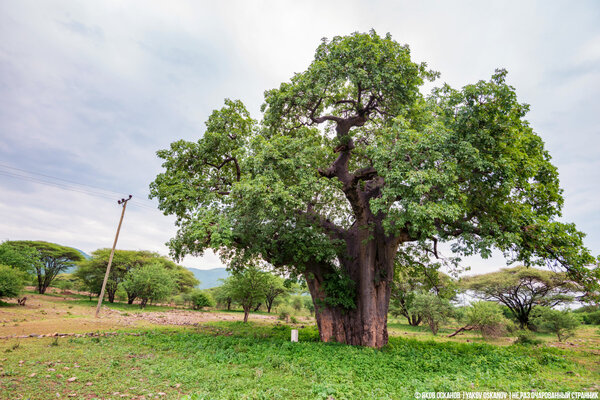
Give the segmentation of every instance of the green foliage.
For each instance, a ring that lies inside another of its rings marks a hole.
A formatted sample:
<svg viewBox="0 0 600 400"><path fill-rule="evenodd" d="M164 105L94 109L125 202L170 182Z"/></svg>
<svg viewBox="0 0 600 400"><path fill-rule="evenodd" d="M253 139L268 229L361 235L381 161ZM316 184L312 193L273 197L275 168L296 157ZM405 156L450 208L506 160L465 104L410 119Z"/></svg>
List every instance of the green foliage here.
<svg viewBox="0 0 600 400"><path fill-rule="evenodd" d="M281 298L289 296L290 290L287 286L286 288L283 278L272 274L267 274L266 278L265 289L265 304L268 312L270 313L272 307L277 299L281 300Z"/></svg>
<svg viewBox="0 0 600 400"><path fill-rule="evenodd" d="M0 298L11 298L18 297L20 293L23 288L24 284L25 273L19 269L9 266L0 264Z"/></svg>
<svg viewBox="0 0 600 400"><path fill-rule="evenodd" d="M141 300L141 307L145 307L148 301L159 301L165 299L175 291L177 286L176 277L173 272L167 269L160 262L151 262L143 265L137 268L132 269L126 274L122 284L125 290L129 293L135 293Z"/></svg>
<svg viewBox="0 0 600 400"><path fill-rule="evenodd" d="M591 325L600 325L600 310L594 312L582 313L581 315L582 321L584 324Z"/></svg>
<svg viewBox="0 0 600 400"><path fill-rule="evenodd" d="M575 313L581 318L582 323L589 325L600 325L600 306L589 305L588 306L584 306L572 311Z"/></svg>
<svg viewBox="0 0 600 400"><path fill-rule="evenodd" d="M188 292L199 283L191 271L156 253L148 251L120 250L115 250L111 266L111 270L107 281L106 292L109 302L113 303L120 284L124 280L126 275L132 270L151 263L158 263L168 270L172 271L177 285L178 292ZM92 293L99 294L109 261L111 249L106 248L95 250L92 254L92 258L78 263L78 268L75 275L84 282L85 287ZM132 304L134 300L138 297L137 292L126 289L128 303Z"/></svg>
<svg viewBox="0 0 600 400"><path fill-rule="evenodd" d="M49 398L48 387L66 388L84 398L116 398L115 392L128 393L134 398L164 392L167 399L328 399L413 399L416 392L444 392L503 391L510 392L583 391L599 381L598 371L572 360L573 352L554 348L517 346L497 346L484 344L422 341L393 337L387 347L381 351L355 346L319 343L315 327L300 328L300 343L290 343L290 327L228 322L208 325L205 330L173 329L136 330L139 336L119 335L113 337L64 339L59 346L49 346L53 339L23 340L18 350L3 353L14 341L1 342L5 391L7 399L27 398L38 399ZM64 365L77 372L78 382L64 383L69 374L60 379L57 374L64 374ZM49 365L61 361L54 371L48 371ZM19 383L14 391L11 386L13 379ZM85 386L87 381L94 382L92 386Z"/></svg>
<svg viewBox="0 0 600 400"><path fill-rule="evenodd" d="M78 276L73 273L60 273L54 281L53 286L59 288L63 290L78 290L83 287L84 287L84 283L80 280Z"/></svg>
<svg viewBox="0 0 600 400"><path fill-rule="evenodd" d="M251 309L264 300L269 278L267 273L252 266L240 271L234 271L232 275L225 280L225 289L232 300L241 305L244 310L244 322L247 322L248 315Z"/></svg>
<svg viewBox="0 0 600 400"><path fill-rule="evenodd" d="M535 312L532 319L534 326L539 330L556 334L559 341L561 342L575 334L575 330L579 327L580 323L573 313L568 310L557 310L546 307L538 307Z"/></svg>
<svg viewBox="0 0 600 400"><path fill-rule="evenodd" d="M205 307L210 307L214 306L214 301L209 293L196 289L192 291L191 290L190 294L190 301L194 310L199 310Z"/></svg>
<svg viewBox="0 0 600 400"><path fill-rule="evenodd" d="M439 270L443 263L432 259L432 255L420 249L418 244L406 246L397 253L394 268L394 278L391 284L391 296L390 311L393 316L403 315L407 320L409 324L415 326L419 325L423 318L413 306L414 298L421 293L430 293L434 294L442 299L451 300L456 297L458 287L454 279Z"/></svg>
<svg viewBox="0 0 600 400"><path fill-rule="evenodd" d="M221 279L222 283L220 286L213 288L209 289L209 290L216 302L219 307L225 307L230 310L233 299L230 293L231 292L230 287L230 281Z"/></svg>
<svg viewBox="0 0 600 400"><path fill-rule="evenodd" d="M262 120L257 124L240 101L225 100L225 106L209 115L204 136L194 143L181 140L158 152L164 169L149 186L163 213L175 216L178 232L168 245L176 258L213 249L223 255L235 270L260 259L283 271L324 280L326 306L354 309L359 288L376 286L380 280L391 280L391 257L370 257L375 249L382 254L395 254L399 244L416 243L416 262L424 253L435 252L437 242L454 242L453 250L458 256L478 253L487 258L496 247L509 259L529 265L549 264L567 270L570 277L576 279L590 289L597 288L600 269L587 268L597 261L583 245L583 234L572 224L557 222L563 203L557 172L541 139L524 120L529 106L519 103L514 88L506 83L506 71L499 70L487 81L480 81L457 90L445 85L426 98L420 92L421 84L438 76L423 63L412 62L409 47L372 31L325 39L317 49L311 65L276 88L265 92ZM363 290L362 295L371 295L375 291ZM376 270L376 277L364 272Z"/></svg>
<svg viewBox="0 0 600 400"><path fill-rule="evenodd" d="M285 305L278 308L278 319L281 320L288 321L292 315L293 313L293 308L289 306Z"/></svg>
<svg viewBox="0 0 600 400"><path fill-rule="evenodd" d="M310 296L303 296L302 301L303 299L303 307L309 311L312 315L315 311L314 302Z"/></svg>
<svg viewBox="0 0 600 400"><path fill-rule="evenodd" d="M432 293L416 293L413 299L412 299L410 312L421 316L427 324L434 335L436 335L441 324L445 322L451 317L453 316L453 308L448 300Z"/></svg>
<svg viewBox="0 0 600 400"><path fill-rule="evenodd" d="M529 330L521 330L517 332L516 333L517 341L516 339L515 344L528 345L538 345L542 343L543 343L543 341L535 336L535 333Z"/></svg>
<svg viewBox="0 0 600 400"><path fill-rule="evenodd" d="M34 274L37 268L41 268L42 264L38 253L34 248L26 246L20 246L7 241L0 244L0 264L10 266L16 268L29 274Z"/></svg>
<svg viewBox="0 0 600 400"><path fill-rule="evenodd" d="M44 294L46 290L51 284L57 275L69 268L74 267L76 262L82 261L84 257L79 251L73 248L43 241L10 241L5 243L10 244L13 248L18 250L21 254L32 262L37 278L37 289L40 294ZM37 252L37 258L32 255L33 251Z"/></svg>
<svg viewBox="0 0 600 400"><path fill-rule="evenodd" d="M471 304L464 312L464 320L468 326L473 328L479 331L483 337L495 337L500 336L505 333L509 322L503 315L501 307L497 303L483 301L479 301Z"/></svg>
<svg viewBox="0 0 600 400"><path fill-rule="evenodd" d="M574 300L573 294L580 290L580 286L568 278L566 274L529 267L520 266L512 268L505 268L498 271L466 278L461 283L463 288L473 291L476 295L485 300L499 302L508 308L523 329L528 326L530 314L537 306L543 306L552 307L562 303L567 303Z"/></svg>
<svg viewBox="0 0 600 400"><path fill-rule="evenodd" d="M347 275L342 272L335 271L326 275L322 285L325 296L323 302L327 305L333 307L338 307L342 309L349 310L356 308L355 297L356 299L356 293L355 289L356 283Z"/></svg>

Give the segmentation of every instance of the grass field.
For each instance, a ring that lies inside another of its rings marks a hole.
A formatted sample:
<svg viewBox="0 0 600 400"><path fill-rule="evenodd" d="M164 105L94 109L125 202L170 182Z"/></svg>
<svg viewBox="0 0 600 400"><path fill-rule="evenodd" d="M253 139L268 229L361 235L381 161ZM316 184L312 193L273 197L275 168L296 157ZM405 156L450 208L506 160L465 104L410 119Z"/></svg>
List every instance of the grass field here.
<svg viewBox="0 0 600 400"><path fill-rule="evenodd" d="M72 337L14 338L0 340L0 399L48 399L65 398L88 399L319 399L413 399L415 392L444 391L598 391L600 379L600 340L597 327L584 326L568 344L559 344L550 335L540 336L546 343L537 347L512 345L509 337L490 344L472 333L448 340L442 332L435 338L423 328L406 326L401 320L390 321L390 344L381 350L318 342L317 330L311 324L297 325L300 330L300 343L289 343L290 327L273 319L255 317L249 324L228 320L220 320L222 313L197 313L213 316L191 326L175 326L153 323L120 325L114 314L104 317L107 326L120 334L103 337ZM38 296L29 308L0 307L0 336L12 329L26 326L30 330L50 316L57 321L87 321L93 307L50 296ZM25 321L15 322L5 319L19 313ZM53 314L38 314L39 309L52 310ZM238 313L227 313L236 318L242 318Z"/></svg>

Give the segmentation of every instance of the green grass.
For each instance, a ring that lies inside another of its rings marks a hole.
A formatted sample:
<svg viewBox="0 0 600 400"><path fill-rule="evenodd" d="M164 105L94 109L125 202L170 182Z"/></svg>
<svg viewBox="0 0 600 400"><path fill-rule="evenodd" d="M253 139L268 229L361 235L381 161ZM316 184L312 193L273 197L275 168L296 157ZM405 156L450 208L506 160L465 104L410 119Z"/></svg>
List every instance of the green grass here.
<svg viewBox="0 0 600 400"><path fill-rule="evenodd" d="M53 346L53 339L8 340L0 343L0 397L9 399L26 398L41 399L63 397L75 393L77 398L119 398L120 394L129 394L127 398L154 397L158 392L165 393L161 399L328 399L410 399L416 391L476 391L481 390L528 391L532 389L557 391L584 390L600 380L599 374L573 361L568 351L550 348L425 341L391 337L389 346L381 350L318 342L316 329L311 327L300 330L300 343L289 343L290 327L283 325L251 324L220 322L205 325L195 330L186 328L139 331L142 335L93 338L60 338ZM66 382L72 376L78 377L75 382Z"/></svg>

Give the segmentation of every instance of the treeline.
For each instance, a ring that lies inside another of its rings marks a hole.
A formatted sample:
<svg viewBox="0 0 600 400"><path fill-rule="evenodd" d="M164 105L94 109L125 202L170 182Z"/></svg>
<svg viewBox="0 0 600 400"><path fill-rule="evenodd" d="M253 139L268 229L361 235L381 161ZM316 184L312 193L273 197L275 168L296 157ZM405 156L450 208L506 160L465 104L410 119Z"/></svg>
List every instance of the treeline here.
<svg viewBox="0 0 600 400"><path fill-rule="evenodd" d="M398 263L392 285L390 311L396 317L405 318L410 325L416 326L425 324L435 336L441 325L453 321L461 325L449 337L465 331L478 331L485 337L501 336L508 333L518 337L521 342L532 342L532 332L537 331L554 333L561 342L572 335L580 324L600 324L600 310L597 304L589 304L576 310L571 310L568 306L577 302L591 302L592 297L580 285L568 278L566 274L524 266L505 268L499 271L456 279L439 271L439 266L428 266L424 264L414 264L410 265ZM462 295L476 300L465 306L459 305L459 298Z"/></svg>
<svg viewBox="0 0 600 400"><path fill-rule="evenodd" d="M281 314L287 319L303 309L314 310L310 296L302 295L306 289L296 282L253 268L234 273L217 288L202 290L196 288L200 283L188 269L157 253L141 250L115 250L105 290L105 297L108 302L125 301L129 304L139 303L141 307L154 303L161 302L197 309L218 306L224 309L241 308L245 313L244 318L245 322L250 311L266 310L269 314L275 305L282 305ZM0 245L0 298L17 298L25 285L32 284L38 293L43 294L51 287L87 293L91 300L93 296L99 296L110 256L111 249L99 249L94 251L87 260L81 252L73 248L43 241L6 241Z"/></svg>
<svg viewBox="0 0 600 400"><path fill-rule="evenodd" d="M73 248L43 241L7 241L0 244L0 262L2 274L0 297L17 297L25 284L32 283L39 294L44 294L50 286L88 292L90 296L99 296L107 267L111 249L99 249L93 252L90 259L86 259L80 251ZM143 307L149 302L161 301L181 293L189 293L200 283L188 269L157 253L146 251L116 250L113 259L106 287L106 297L109 302L114 303L117 293L124 294L129 305L138 300ZM73 273L64 273L73 269Z"/></svg>
<svg viewBox="0 0 600 400"><path fill-rule="evenodd" d="M408 262L399 254L391 287L390 314L404 319L412 326L426 325L435 336L441 326L451 321L461 324L451 336L476 329L484 336L496 336L516 332L526 340L530 331L545 331L555 333L561 341L570 336L580 324L600 324L600 310L597 304L589 304L572 312L567 306L577 301L585 302L594 297L585 292L581 286L561 273L524 266L503 269L495 272L456 279L439 271L440 264ZM150 251L116 250L107 282L106 297L108 302L125 301L129 304L139 303L142 308L149 304L166 301L170 304L199 309L210 307L231 310L237 308L243 310L245 322L250 312L262 310L270 313L276 305L281 318L293 321L297 313L313 313L315 307L304 282L286 279L254 267L249 267L233 272L219 287L203 290L195 288L200 283L188 269L159 254ZM41 295L51 286L88 293L90 298L99 295L110 255L110 249L97 249L87 260L79 250L52 243L37 241L8 241L0 244L0 298L18 297L24 285L30 282ZM458 305L461 294L477 300L466 306ZM337 292L332 292L323 301L332 303L341 301ZM66 270L75 270L67 275Z"/></svg>

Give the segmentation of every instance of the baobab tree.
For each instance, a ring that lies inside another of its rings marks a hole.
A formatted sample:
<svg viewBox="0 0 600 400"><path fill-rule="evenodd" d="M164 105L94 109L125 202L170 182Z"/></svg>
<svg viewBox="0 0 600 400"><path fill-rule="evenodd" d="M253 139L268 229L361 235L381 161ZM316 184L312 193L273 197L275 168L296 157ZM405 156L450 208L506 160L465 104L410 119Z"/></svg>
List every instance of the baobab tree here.
<svg viewBox="0 0 600 400"><path fill-rule="evenodd" d="M151 185L151 193L165 214L175 215L178 232L169 244L175 258L213 248L236 269L260 260L305 278L314 303L321 339L380 348L388 342L387 318L396 252L404 245L417 242L423 250L437 255L437 243L451 242L456 254L488 254L494 248L504 251L509 258L528 264L548 263L564 267L574 277L591 284L594 280L586 266L594 261L574 225L556 222L563 203L556 170L541 140L524 119L528 107L518 102L513 88L506 83L506 71L498 70L491 79L456 90L444 85L426 97L418 90L425 80L434 80L438 74L411 60L409 48L373 32L324 39L307 69L266 93L261 122L252 119L242 102L229 100L209 117L203 137L196 142L178 141L159 153L164 169Z"/></svg>

